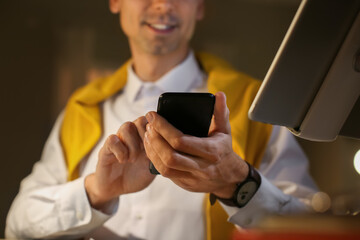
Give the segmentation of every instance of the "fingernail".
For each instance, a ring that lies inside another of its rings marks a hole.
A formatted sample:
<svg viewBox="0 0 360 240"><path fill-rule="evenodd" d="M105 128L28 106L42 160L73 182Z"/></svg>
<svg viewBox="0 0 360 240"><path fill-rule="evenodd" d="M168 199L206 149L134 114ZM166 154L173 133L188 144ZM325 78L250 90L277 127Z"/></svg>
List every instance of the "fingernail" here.
<svg viewBox="0 0 360 240"><path fill-rule="evenodd" d="M149 123L151 123L153 121L153 117L151 112L150 112L146 114L146 118Z"/></svg>

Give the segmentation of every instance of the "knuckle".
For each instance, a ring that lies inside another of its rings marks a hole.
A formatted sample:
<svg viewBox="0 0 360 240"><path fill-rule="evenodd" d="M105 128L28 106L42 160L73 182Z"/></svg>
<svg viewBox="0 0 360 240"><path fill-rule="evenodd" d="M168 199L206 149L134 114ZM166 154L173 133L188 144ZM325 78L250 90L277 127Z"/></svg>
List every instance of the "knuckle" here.
<svg viewBox="0 0 360 240"><path fill-rule="evenodd" d="M146 118L143 116L139 117L134 121L135 126L136 125L138 125L142 126L146 124L147 122Z"/></svg>
<svg viewBox="0 0 360 240"><path fill-rule="evenodd" d="M208 156L209 156L212 161L213 162L217 162L219 159L219 148L218 144L208 144L210 145L205 145L204 148L204 153L205 151Z"/></svg>
<svg viewBox="0 0 360 240"><path fill-rule="evenodd" d="M111 146L115 144L119 141L119 139L115 134L111 134L107 139L105 142L105 145Z"/></svg>
<svg viewBox="0 0 360 240"><path fill-rule="evenodd" d="M165 159L164 160L164 165L168 168L174 168L172 167L176 166L178 157L177 154L178 153L173 152L168 154L167 154Z"/></svg>
<svg viewBox="0 0 360 240"><path fill-rule="evenodd" d="M197 175L201 180L206 182L211 181L212 177L211 173L208 168L204 168L206 169L203 169L197 172Z"/></svg>
<svg viewBox="0 0 360 240"><path fill-rule="evenodd" d="M217 152L217 145L215 144L210 144L208 145L204 145L203 147L204 151L210 155L212 155Z"/></svg>
<svg viewBox="0 0 360 240"><path fill-rule="evenodd" d="M211 154L212 158L214 162L218 162L223 158L221 157L222 155L221 147L217 144L212 144L211 149L212 147Z"/></svg>
<svg viewBox="0 0 360 240"><path fill-rule="evenodd" d="M162 173L160 174L164 177L169 178L171 175L171 169L166 167L163 167L160 172Z"/></svg>
<svg viewBox="0 0 360 240"><path fill-rule="evenodd" d="M171 145L174 149L179 150L181 150L184 146L184 138L182 137L176 137L171 140Z"/></svg>
<svg viewBox="0 0 360 240"><path fill-rule="evenodd" d="M124 131L127 132L134 130L135 124L132 122L128 122L130 121L123 123L120 128L119 131L120 133Z"/></svg>
<svg viewBox="0 0 360 240"><path fill-rule="evenodd" d="M220 154L218 153L217 153L213 155L213 159L215 163L216 163L220 162L222 158Z"/></svg>
<svg viewBox="0 0 360 240"><path fill-rule="evenodd" d="M114 134L111 134L106 140L104 145L101 149L99 153L104 154L112 154L118 159L122 159L127 158L128 154L128 152L127 148L124 148L124 146L118 136Z"/></svg>
<svg viewBox="0 0 360 240"><path fill-rule="evenodd" d="M115 152L113 153L115 157L118 161L122 161L124 157L123 155L118 152Z"/></svg>
<svg viewBox="0 0 360 240"><path fill-rule="evenodd" d="M210 168L208 168L206 172L206 180L211 181L217 180L216 179L216 172Z"/></svg>
<svg viewBox="0 0 360 240"><path fill-rule="evenodd" d="M102 146L98 154L99 159L100 158L104 155L106 155L107 151L106 150L106 145Z"/></svg>
<svg viewBox="0 0 360 240"><path fill-rule="evenodd" d="M202 179L206 181L210 181L211 179L211 174L209 170L205 170L201 172L202 173L198 175L201 176Z"/></svg>

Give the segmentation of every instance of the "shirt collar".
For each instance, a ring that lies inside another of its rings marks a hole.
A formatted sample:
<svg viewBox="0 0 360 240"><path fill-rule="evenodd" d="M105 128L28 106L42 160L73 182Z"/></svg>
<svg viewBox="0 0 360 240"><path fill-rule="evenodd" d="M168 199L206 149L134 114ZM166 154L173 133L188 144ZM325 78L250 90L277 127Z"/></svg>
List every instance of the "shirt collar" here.
<svg viewBox="0 0 360 240"><path fill-rule="evenodd" d="M140 91L149 87L154 86L158 88L163 92L186 92L203 80L204 75L201 70L197 62L193 52L191 51L188 55L186 59L178 65L172 69L155 82L143 82L136 74L133 69L132 64L128 64L128 78L126 87L124 89L124 93L127 99L131 102L135 101Z"/></svg>

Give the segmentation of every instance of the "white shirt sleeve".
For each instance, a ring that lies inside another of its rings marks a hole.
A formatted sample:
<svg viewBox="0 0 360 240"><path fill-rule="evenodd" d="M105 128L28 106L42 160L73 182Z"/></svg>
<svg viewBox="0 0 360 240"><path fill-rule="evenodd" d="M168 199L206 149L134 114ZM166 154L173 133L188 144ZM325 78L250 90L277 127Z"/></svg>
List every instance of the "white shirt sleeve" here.
<svg viewBox="0 0 360 240"><path fill-rule="evenodd" d="M311 197L315 192L317 188L309 174L308 169L308 162L307 158L294 137L285 127L274 126L272 134L268 144L261 164L259 170L261 176L262 182L257 192L245 207L241 208L231 207L221 204L229 216L229 221L243 228L248 228L253 226L266 215L277 214L294 214L311 210L310 201Z"/></svg>
<svg viewBox="0 0 360 240"><path fill-rule="evenodd" d="M60 115L45 145L40 161L35 164L31 174L22 181L19 192L12 205L8 214L7 218L5 234L7 238L56 238L61 236L61 238L82 236L100 226L114 214L117 209L118 201L112 202L105 213L92 209L89 203L84 186L84 177L67 183L67 174L66 165L59 139L59 132L63 116Z"/></svg>

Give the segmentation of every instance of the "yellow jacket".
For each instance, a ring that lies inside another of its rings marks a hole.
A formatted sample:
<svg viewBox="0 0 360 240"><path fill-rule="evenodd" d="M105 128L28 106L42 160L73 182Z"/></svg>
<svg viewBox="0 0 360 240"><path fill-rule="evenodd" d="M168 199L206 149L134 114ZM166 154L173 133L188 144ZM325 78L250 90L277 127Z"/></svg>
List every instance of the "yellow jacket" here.
<svg viewBox="0 0 360 240"><path fill-rule="evenodd" d="M208 76L208 89L212 94L222 90L227 95L227 104L230 111L230 121L232 132L233 148L236 153L245 160L258 168L271 133L271 126L249 120L247 114L249 108L260 85L260 82L231 68L226 62L214 56L204 53L199 53L196 56L201 66ZM100 138L102 133L102 118L99 106L100 103L115 94L124 87L127 77L127 72L126 63L116 72L112 76L94 81L79 89L71 96L65 110L65 114L60 134L61 142L68 169L68 180L75 180L78 176L78 167L80 162L91 150L96 144ZM209 200L205 201L207 232L207 239L228 239L231 233L233 226L226 221L227 215L219 204L210 207Z"/></svg>

